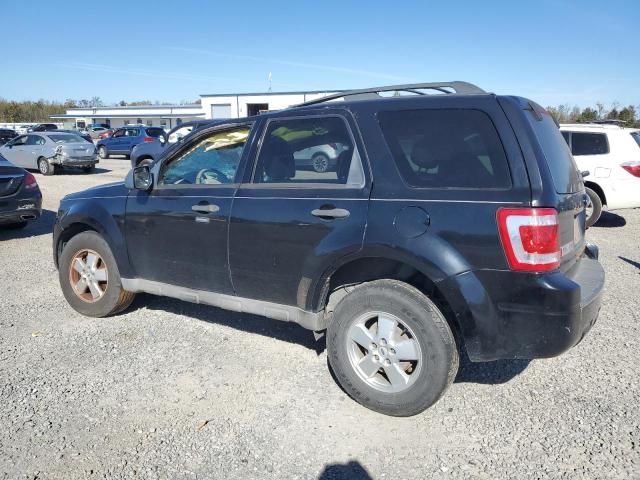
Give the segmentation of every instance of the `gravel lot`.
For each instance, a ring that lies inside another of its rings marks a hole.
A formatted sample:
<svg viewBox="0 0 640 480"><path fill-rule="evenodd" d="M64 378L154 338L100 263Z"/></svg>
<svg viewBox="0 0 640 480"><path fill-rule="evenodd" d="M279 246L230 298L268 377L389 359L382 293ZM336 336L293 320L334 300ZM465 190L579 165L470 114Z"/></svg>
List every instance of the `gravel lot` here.
<svg viewBox="0 0 640 480"><path fill-rule="evenodd" d="M316 344L310 332L293 325L142 294L126 314L103 320L83 318L66 305L51 258L51 228L59 200L66 193L123 178L129 161L114 159L102 162L96 174L66 173L50 177L36 175L45 196L43 218L20 232L0 231L0 379L0 479L144 478L199 479L212 478L478 478L483 479L506 478L640 478L640 400L639 363L640 210L606 214L599 225L589 230L587 238L599 245L608 283L599 322L579 346L560 358L529 362L509 361L480 364L463 363L458 379L440 402L422 415L405 419L386 417L367 410L348 398L332 379L322 341Z"/></svg>

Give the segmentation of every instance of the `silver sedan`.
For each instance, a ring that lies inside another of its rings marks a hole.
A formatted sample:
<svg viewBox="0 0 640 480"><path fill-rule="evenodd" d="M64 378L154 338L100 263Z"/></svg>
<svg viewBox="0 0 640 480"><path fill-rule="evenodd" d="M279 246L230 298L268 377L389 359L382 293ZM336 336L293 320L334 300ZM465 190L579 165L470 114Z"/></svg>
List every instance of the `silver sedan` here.
<svg viewBox="0 0 640 480"><path fill-rule="evenodd" d="M26 169L38 169L43 175L51 175L55 173L56 169L64 167L80 167L88 172L92 170L99 159L94 146L76 134L57 132L29 133L17 137L0 147L0 154L14 164Z"/></svg>

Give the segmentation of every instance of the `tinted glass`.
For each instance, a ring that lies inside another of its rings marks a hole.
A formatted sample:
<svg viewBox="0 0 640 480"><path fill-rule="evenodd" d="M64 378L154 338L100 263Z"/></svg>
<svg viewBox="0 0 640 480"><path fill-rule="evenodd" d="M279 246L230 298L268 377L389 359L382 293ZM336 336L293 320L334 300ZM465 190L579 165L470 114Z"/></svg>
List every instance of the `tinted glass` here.
<svg viewBox="0 0 640 480"><path fill-rule="evenodd" d="M156 138L161 136L165 137L165 131L161 128L146 128L146 132L148 136L154 137Z"/></svg>
<svg viewBox="0 0 640 480"><path fill-rule="evenodd" d="M430 110L426 110L380 112L379 118L385 138L403 178L410 186L422 188L508 188L511 184L510 174L505 153L497 132L489 116L479 110Z"/></svg>
<svg viewBox="0 0 640 480"><path fill-rule="evenodd" d="M125 131L125 136L139 136L140 134L140 129L136 128L127 128Z"/></svg>
<svg viewBox="0 0 640 480"><path fill-rule="evenodd" d="M57 135L47 135L51 140L58 144L73 143L84 143L87 141L78 135L73 134L63 135Z"/></svg>
<svg viewBox="0 0 640 480"><path fill-rule="evenodd" d="M606 134L579 132L572 132L572 151L573 155L600 155L609 153L609 146L607 140Z"/></svg>
<svg viewBox="0 0 640 480"><path fill-rule="evenodd" d="M249 126L214 133L190 146L176 158L172 160L164 167L159 180L159 184L166 185L211 185L233 183L236 175L238 166L250 131Z"/></svg>
<svg viewBox="0 0 640 480"><path fill-rule="evenodd" d="M544 109L535 112L529 111L526 112L526 117L533 130L542 150L551 174L553 183L557 193L571 193L579 191L582 186L582 180L567 144L565 140L553 119ZM572 135L572 142L575 142L575 132Z"/></svg>
<svg viewBox="0 0 640 480"><path fill-rule="evenodd" d="M570 132L565 131L561 131L561 133L563 137L569 146L570 142L570 136L571 136Z"/></svg>
<svg viewBox="0 0 640 480"><path fill-rule="evenodd" d="M632 132L631 135L640 147L640 132Z"/></svg>
<svg viewBox="0 0 640 480"><path fill-rule="evenodd" d="M25 145L27 141L27 135L23 135L18 137L10 143L12 144L10 145L16 146Z"/></svg>
<svg viewBox="0 0 640 480"><path fill-rule="evenodd" d="M351 171L352 158L357 158L351 136L343 119L334 117L288 119L269 122L261 147L254 177L255 183L315 183L358 184L364 179L359 160L354 163L354 172Z"/></svg>
<svg viewBox="0 0 640 480"><path fill-rule="evenodd" d="M37 135L28 135L26 143L26 145L43 145L45 142L44 138L41 137Z"/></svg>

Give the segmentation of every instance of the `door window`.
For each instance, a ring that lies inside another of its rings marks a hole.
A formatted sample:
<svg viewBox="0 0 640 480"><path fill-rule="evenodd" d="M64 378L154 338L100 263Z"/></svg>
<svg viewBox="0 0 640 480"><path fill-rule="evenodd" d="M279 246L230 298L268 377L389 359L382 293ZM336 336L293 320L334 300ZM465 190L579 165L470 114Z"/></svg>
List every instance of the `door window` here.
<svg viewBox="0 0 640 480"><path fill-rule="evenodd" d="M609 153L609 146L607 141L606 134L578 132L572 132L572 140L571 142L573 155L600 155Z"/></svg>
<svg viewBox="0 0 640 480"><path fill-rule="evenodd" d="M11 146L19 146L26 145L27 141L27 135L23 135L16 138L16 139L11 142Z"/></svg>
<svg viewBox="0 0 640 480"><path fill-rule="evenodd" d="M158 185L214 185L234 183L237 171L242 155L243 150L250 132L250 127L243 126L238 128L214 132L190 145L177 156L169 161L163 168L158 181Z"/></svg>
<svg viewBox="0 0 640 480"><path fill-rule="evenodd" d="M26 145L33 146L38 145L42 145L45 143L45 139L43 137L36 135L28 135L27 138Z"/></svg>
<svg viewBox="0 0 640 480"><path fill-rule="evenodd" d="M129 128L125 129L125 136L130 137L135 137L140 135L140 129L136 128Z"/></svg>
<svg viewBox="0 0 640 480"><path fill-rule="evenodd" d="M116 130L112 136L114 138L116 138L121 137L125 135L125 129L119 129L121 130Z"/></svg>
<svg viewBox="0 0 640 480"><path fill-rule="evenodd" d="M338 116L327 116L325 117L310 117L269 121L263 140L254 174L254 183L317 183L359 185L364 184L364 175L362 165L346 122Z"/></svg>

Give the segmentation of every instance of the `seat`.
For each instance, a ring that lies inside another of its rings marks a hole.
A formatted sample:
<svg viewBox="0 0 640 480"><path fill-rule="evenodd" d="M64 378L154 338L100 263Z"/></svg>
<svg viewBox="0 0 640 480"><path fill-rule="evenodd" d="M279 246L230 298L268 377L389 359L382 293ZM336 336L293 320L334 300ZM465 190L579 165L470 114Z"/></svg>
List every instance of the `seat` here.
<svg viewBox="0 0 640 480"><path fill-rule="evenodd" d="M294 156L287 142L279 137L270 137L261 154L263 161L263 169L265 176L263 182L270 183L288 182L294 177L296 173Z"/></svg>
<svg viewBox="0 0 640 480"><path fill-rule="evenodd" d="M350 148L340 153L337 159L336 171L339 182L346 185L350 169L351 161L353 156L353 152Z"/></svg>

